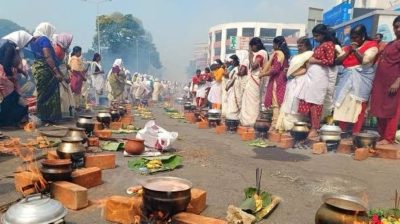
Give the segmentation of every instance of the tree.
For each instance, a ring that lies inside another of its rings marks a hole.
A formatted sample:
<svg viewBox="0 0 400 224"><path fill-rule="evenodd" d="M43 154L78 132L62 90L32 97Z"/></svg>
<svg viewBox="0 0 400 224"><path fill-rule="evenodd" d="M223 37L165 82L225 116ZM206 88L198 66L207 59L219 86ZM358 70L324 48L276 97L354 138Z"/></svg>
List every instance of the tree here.
<svg viewBox="0 0 400 224"><path fill-rule="evenodd" d="M100 35L100 43L103 61L103 64L110 65L115 58L122 58L125 64L129 69L133 69L134 71L145 72L149 71L150 66L158 69L162 67L160 60L159 54L152 40L151 34L143 28L142 21L134 17L130 14L123 15L122 13L117 12L110 15L102 15L97 18L97 22L99 23ZM93 49L97 49L97 32L93 40Z"/></svg>
<svg viewBox="0 0 400 224"><path fill-rule="evenodd" d="M0 19L0 38L12 32L19 30L26 30L26 29L17 24L12 21L5 19Z"/></svg>

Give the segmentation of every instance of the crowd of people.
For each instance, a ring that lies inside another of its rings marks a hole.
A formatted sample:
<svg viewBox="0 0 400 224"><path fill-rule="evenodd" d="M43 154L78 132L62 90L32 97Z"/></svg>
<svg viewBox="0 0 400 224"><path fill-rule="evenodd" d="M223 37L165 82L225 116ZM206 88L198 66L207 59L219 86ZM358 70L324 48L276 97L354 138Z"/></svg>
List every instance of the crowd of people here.
<svg viewBox="0 0 400 224"><path fill-rule="evenodd" d="M43 22L38 25L32 35L23 30L13 32L0 39L0 126L18 126L28 121L28 105L25 97L35 96L36 100L35 114L42 121L48 123L56 123L67 117L71 117L82 110L87 109L87 105L99 106L97 105L107 106L109 102L115 100L136 103L144 103L149 99L157 101L161 98L168 99L177 87L177 83L173 83L169 81L162 81L150 75L137 73L133 74L125 67L122 59L116 59L109 72L105 72L101 64L101 56L98 52L93 55L92 61L85 61L82 56L82 47L74 46L69 54L69 50L74 36L68 33L56 33L56 28L48 22ZM28 63L23 53L24 51L33 54L32 63Z"/></svg>
<svg viewBox="0 0 400 224"><path fill-rule="evenodd" d="M249 43L249 50L239 50L224 62L217 60L202 72L197 70L191 81L189 90L197 107L207 107L221 110L221 115L227 119L239 120L242 126L254 126L261 110L271 110L272 116L271 131L285 132L291 130L295 122L302 121L308 121L312 127L308 137L313 138L317 137L321 122L326 119L337 122L343 131L350 131L354 134L361 133L367 114L378 118L378 129L381 138L378 144L390 144L394 142L400 116L400 56L400 17L396 17L393 22L393 29L396 39L388 43L382 42L383 34L378 34L373 38L369 36L366 27L362 24L354 26L350 32L351 44L343 46L337 38L334 30L323 24L316 25L312 30L313 39L306 37L299 38L297 42L298 55L291 55L287 42L283 36L278 36L273 39L273 53L269 55L260 38L254 36ZM312 46L312 42L317 42L316 46Z"/></svg>

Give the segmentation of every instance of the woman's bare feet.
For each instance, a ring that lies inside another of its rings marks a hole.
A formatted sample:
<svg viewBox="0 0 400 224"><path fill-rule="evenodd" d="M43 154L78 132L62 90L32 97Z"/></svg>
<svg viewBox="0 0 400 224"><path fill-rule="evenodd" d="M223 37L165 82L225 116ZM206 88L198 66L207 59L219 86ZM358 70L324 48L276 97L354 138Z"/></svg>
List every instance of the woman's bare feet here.
<svg viewBox="0 0 400 224"><path fill-rule="evenodd" d="M392 143L390 142L385 139L382 140L378 142L377 141L377 145L388 145Z"/></svg>
<svg viewBox="0 0 400 224"><path fill-rule="evenodd" d="M308 139L313 139L317 137L318 137L318 133L316 129L311 129L311 130L308 135Z"/></svg>

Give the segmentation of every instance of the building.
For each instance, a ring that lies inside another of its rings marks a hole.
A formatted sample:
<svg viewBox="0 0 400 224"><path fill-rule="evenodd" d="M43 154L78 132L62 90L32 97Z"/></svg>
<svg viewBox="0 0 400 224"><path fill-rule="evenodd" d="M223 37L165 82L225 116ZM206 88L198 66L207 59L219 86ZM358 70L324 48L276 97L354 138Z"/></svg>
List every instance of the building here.
<svg viewBox="0 0 400 224"><path fill-rule="evenodd" d="M260 37L263 41L266 48L270 53L272 50L272 42L273 38L280 35L285 36L289 46L295 48L296 40L300 37L305 35L305 24L295 24L275 23L253 22L238 22L234 23L221 24L210 28L209 33L208 62L211 63L217 59L225 60L227 58L231 55L236 53L236 50L248 49L249 40L253 37ZM237 41L237 43L233 43L233 41Z"/></svg>
<svg viewBox="0 0 400 224"><path fill-rule="evenodd" d="M307 27L306 33L311 33L312 30L317 24L321 24L323 20L323 9L311 7L309 7L308 10Z"/></svg>
<svg viewBox="0 0 400 224"><path fill-rule="evenodd" d="M196 43L194 46L193 54L191 59L189 60L189 64L186 71L188 78L191 78L197 69L201 69L203 72L205 68L208 67L208 60L207 60L209 48L208 50L208 43Z"/></svg>

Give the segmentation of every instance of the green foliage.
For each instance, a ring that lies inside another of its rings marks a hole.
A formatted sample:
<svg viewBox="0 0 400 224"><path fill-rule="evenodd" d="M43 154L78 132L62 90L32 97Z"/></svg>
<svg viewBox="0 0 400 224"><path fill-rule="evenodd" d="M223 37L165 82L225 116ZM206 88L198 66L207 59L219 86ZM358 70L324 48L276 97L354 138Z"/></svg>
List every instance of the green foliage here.
<svg viewBox="0 0 400 224"><path fill-rule="evenodd" d="M112 63L115 58L122 58L127 68L135 71L139 69L141 72L145 72L151 66L157 69L162 67L159 56L159 53L153 43L151 34L144 29L142 21L130 14L124 14L117 12L110 15L102 15L98 17L96 22L98 22L100 31L100 44L103 57L103 61L107 66ZM97 35L97 30L93 42L93 49L98 50ZM138 56L139 67L136 62Z"/></svg>

